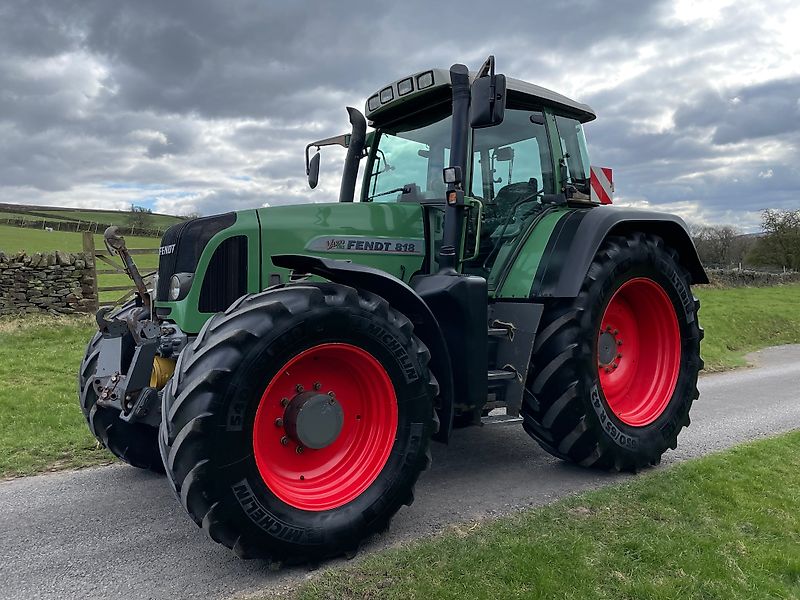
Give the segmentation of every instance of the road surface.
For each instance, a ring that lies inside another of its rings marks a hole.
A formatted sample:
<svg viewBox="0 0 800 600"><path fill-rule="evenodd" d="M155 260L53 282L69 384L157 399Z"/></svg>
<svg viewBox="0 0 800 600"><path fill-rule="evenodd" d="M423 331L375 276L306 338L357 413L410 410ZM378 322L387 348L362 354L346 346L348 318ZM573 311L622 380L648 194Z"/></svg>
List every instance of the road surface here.
<svg viewBox="0 0 800 600"><path fill-rule="evenodd" d="M226 549L209 541L189 520L161 477L123 465L23 478L0 484L0 599L123 598L127 599L228 598L286 588L311 575L307 568L272 571L260 562L239 560ZM577 491L593 488L631 476L606 474L580 469L553 459L529 439L518 424L488 426L459 431L450 446L434 445L434 465L419 481L414 506L401 510L394 520L390 532L370 542L361 552L371 552L407 539L428 536L454 523L478 520L546 503ZM692 411L692 426L680 436L678 449L665 454L662 466L725 448L738 443L800 427L800 345L767 349L751 356L757 367L701 377L701 394Z"/></svg>

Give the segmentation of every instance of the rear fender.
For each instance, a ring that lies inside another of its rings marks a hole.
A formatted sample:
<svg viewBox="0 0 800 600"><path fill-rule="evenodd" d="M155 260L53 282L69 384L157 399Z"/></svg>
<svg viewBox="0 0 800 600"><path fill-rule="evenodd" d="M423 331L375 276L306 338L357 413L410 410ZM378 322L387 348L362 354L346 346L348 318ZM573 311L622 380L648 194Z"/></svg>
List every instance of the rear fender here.
<svg viewBox="0 0 800 600"><path fill-rule="evenodd" d="M677 251L680 263L688 272L694 285L708 283L708 279L685 224L681 218L671 214L608 206L603 206L586 210L576 211L565 216L559 224L561 229L558 235L551 236L540 261L531 289L530 298L569 298L577 296L593 259L606 237L613 235L623 235L635 232L651 233L660 236L666 244Z"/></svg>
<svg viewBox="0 0 800 600"><path fill-rule="evenodd" d="M414 290L401 280L381 270L341 260L327 259L304 255L285 254L272 256L272 261L275 266L292 270L298 273L317 275L333 282L369 291L383 297L395 308L408 317L414 325L415 333L431 352L430 367L440 386L439 396L441 404L437 411L440 422L439 430L432 438L438 441L448 442L452 428L453 412L453 382L450 356L446 342L438 321L428 306Z"/></svg>

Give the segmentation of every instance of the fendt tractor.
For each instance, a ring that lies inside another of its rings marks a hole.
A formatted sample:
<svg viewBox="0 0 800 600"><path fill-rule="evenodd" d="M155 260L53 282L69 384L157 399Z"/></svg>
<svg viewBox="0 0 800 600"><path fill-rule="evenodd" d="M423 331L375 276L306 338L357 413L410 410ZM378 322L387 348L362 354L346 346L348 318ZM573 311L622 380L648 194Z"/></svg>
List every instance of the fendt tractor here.
<svg viewBox="0 0 800 600"><path fill-rule="evenodd" d="M430 463L430 441L448 442L454 430L503 418L518 422L543 449L561 459L600 469L635 470L656 464L688 423L701 362L698 304L689 286L708 281L683 221L675 216L608 205L610 170L590 167L582 125L596 118L592 108L535 85L495 74L493 56L473 73L463 65L417 73L382 87L366 101L366 115L348 107L351 133L310 143L304 156L310 187L318 185L321 147L340 144L346 151L338 202L274 206L188 220L169 228L162 240L157 278L144 282L117 230L106 230L106 245L121 257L138 290L136 300L113 311L102 308L79 375L80 403L93 435L116 456L133 466L163 472L187 513L211 538L239 555L292 563L355 553L363 539L386 529L400 506L412 504L414 483ZM360 193L354 197L362 162Z"/></svg>

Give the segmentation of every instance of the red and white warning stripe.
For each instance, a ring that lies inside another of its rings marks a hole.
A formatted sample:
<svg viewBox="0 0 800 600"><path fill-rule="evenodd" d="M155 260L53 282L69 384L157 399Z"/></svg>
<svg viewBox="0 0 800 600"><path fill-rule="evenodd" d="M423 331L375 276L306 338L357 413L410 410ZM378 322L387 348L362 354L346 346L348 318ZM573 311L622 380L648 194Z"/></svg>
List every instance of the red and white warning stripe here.
<svg viewBox="0 0 800 600"><path fill-rule="evenodd" d="M612 174L612 169L609 168L590 166L590 173L591 201L602 204L611 204L613 196L614 188Z"/></svg>

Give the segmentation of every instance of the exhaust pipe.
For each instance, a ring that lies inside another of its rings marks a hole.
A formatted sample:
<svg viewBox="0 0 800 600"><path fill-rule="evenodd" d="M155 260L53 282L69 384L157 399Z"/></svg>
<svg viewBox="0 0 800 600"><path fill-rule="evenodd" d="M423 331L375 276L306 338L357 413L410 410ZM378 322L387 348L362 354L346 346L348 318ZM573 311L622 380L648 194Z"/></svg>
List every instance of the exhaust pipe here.
<svg viewBox="0 0 800 600"><path fill-rule="evenodd" d="M347 153L344 165L340 189L339 202L353 202L359 163L363 153L366 134L366 120L362 113L356 109L351 107L347 107L350 122L352 127L352 131L347 149Z"/></svg>

